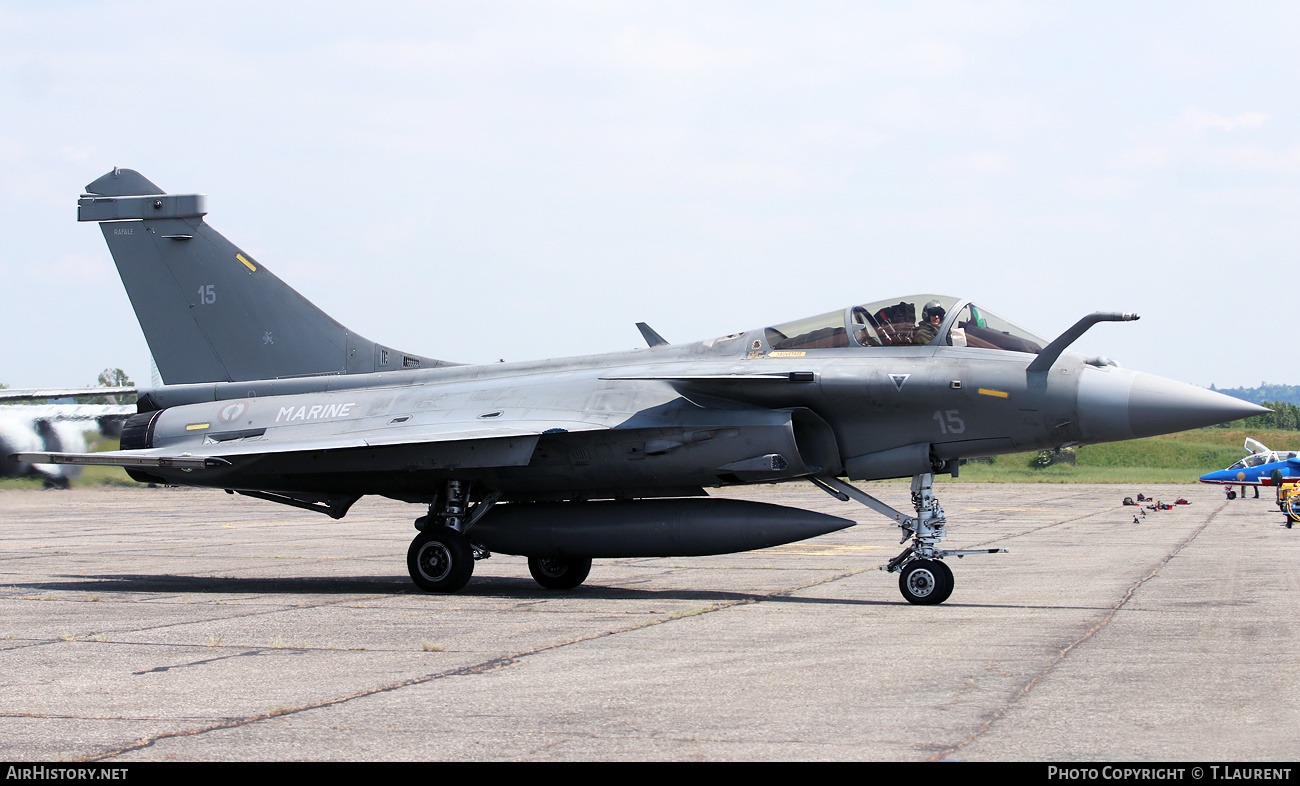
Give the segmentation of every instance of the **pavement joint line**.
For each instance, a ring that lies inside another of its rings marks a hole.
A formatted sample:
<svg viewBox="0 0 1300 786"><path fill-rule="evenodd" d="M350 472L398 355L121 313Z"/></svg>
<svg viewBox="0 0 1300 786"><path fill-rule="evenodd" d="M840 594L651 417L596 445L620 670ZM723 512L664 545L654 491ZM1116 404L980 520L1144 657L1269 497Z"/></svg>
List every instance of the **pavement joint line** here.
<svg viewBox="0 0 1300 786"><path fill-rule="evenodd" d="M0 718L15 718L61 720L125 721L148 722L155 722L162 719L152 716L124 715L107 715L89 716L75 715L63 713L40 713L36 712L28 713L0 713Z"/></svg>
<svg viewBox="0 0 1300 786"><path fill-rule="evenodd" d="M1013 535L1009 534L999 536L983 541L969 544L973 547L987 546L994 543L1018 538L1058 526L1075 522L1114 511L1123 506L1116 506L1104 510L1088 513L1069 519L1026 529Z"/></svg>
<svg viewBox="0 0 1300 786"><path fill-rule="evenodd" d="M42 721L42 726L47 724L60 732L67 728L81 740L72 748L64 748L52 740L59 749L55 754L57 759L64 760L70 755L82 757L103 756L103 751L144 741L146 737L167 732L177 732L229 721L235 727L209 738L199 732L196 736L171 735L177 738L134 753L125 753L113 760L121 762L137 759L155 759L192 749L223 748L234 739L246 739L257 745L278 743L282 738L296 736L304 727L311 728L322 722L328 724L337 723L342 725L331 726L339 735L347 735L350 730L350 719L355 713L368 718L373 709L372 705L418 705L425 694L443 694L447 691L458 692L462 683L450 682L433 682L422 687L416 687L416 694L403 694L399 691L376 697L369 701L360 701L326 707L326 716L314 716L304 712L304 718L291 717L282 722L244 725L247 716L274 712L284 714L296 706L325 701L360 691L369 691L384 684L434 675L428 668L434 667L434 671L445 671L477 664L486 666L480 674L484 679L478 681L484 691L492 691L491 686L502 681L545 679L551 670L574 660L587 662L609 648L620 649L630 646L633 650L653 648L660 639L672 642L680 637L708 639L716 628L735 629L743 628L742 622L750 617L763 615L769 610L795 602L802 603L855 603L874 602L872 595L860 595L874 589L874 582L864 577L868 564L882 558L880 552L856 551L853 556L846 554L835 554L833 559L799 559L786 562L776 561L771 565L758 565L753 558L724 560L717 566L691 564L673 565L673 569L686 568L685 576L676 576L667 582L675 592L667 592L664 596L678 602L665 607L660 606L648 613L637 609L657 602L656 593L635 594L647 588L663 590L664 580L618 581L611 582L607 593L598 592L593 597L598 603L590 607L583 603L572 609L569 603L550 605L545 609L537 609L561 615L576 614L578 624L567 633L560 633L565 628L552 628L549 632L545 630L547 623L535 631L530 628L527 635L502 639L492 636L477 647L472 645L449 655L420 657L417 644L415 657L401 660L397 671L386 676L382 670L367 677L364 669L338 681L317 683L314 689L308 684L309 691L291 691L282 695L279 701L259 702L256 695L231 707L227 704L224 711L205 711L202 704L191 704L189 712L183 705L175 707L182 712L160 714L147 702L124 703L115 711L86 713L92 708L68 703L30 706L22 709L37 710L33 713L15 714L20 708L15 705L7 715L15 719L5 723L23 723L23 717L51 719ZM1054 603L1055 593L1043 603L1019 605L1002 603L984 604L960 604L970 608L985 606L1015 610L1028 609L1068 610L1065 614L1055 613L1057 634L1044 641L1032 631L1038 625L1032 625L1020 642L1021 655L1028 656L1027 671L1019 668L1001 672L993 684L994 690L986 692L988 682L982 687L976 685L981 679L978 662L972 661L970 678L948 684L926 686L927 698L933 701L932 706L945 709L955 706L963 719L955 728L948 723L937 725L932 731L928 744L917 745L917 739L925 740L927 735L915 736L927 724L904 723L894 734L869 735L862 740L879 741L880 746L902 750L902 757L923 760L946 748L952 751L951 758L977 759L995 754L1000 750L1024 750L1016 745L1044 736L1042 729L1030 725L1050 694L1053 703L1060 692L1069 699L1090 707L1091 694L1078 694L1076 683L1092 674L1091 665L1098 659L1109 660L1106 656L1117 643L1136 637L1139 643L1142 639L1142 631L1147 617L1154 617L1152 625L1168 627L1174 608L1163 602L1153 602L1166 597L1166 589L1161 589L1166 583L1187 581L1188 573L1177 566L1189 564L1173 562L1174 557L1180 557L1182 551L1199 541L1199 537L1206 532L1207 543L1203 543L1189 554L1189 560L1197 561L1206 554L1205 549L1225 537L1233 535L1243 519L1234 505L1217 504L1223 499L1221 494L1204 494L1194 498L1199 507L1186 511L1194 515L1183 517L1168 514L1140 522L1148 527L1128 526L1133 517L1133 510L1118 507L1118 497L1125 493L1134 493L1115 484L1110 492L1085 494L1087 505L1080 506L1074 495L1052 494L1046 507L1026 507L1022 513L1000 513L995 509L976 514L965 514L954 509L953 524L962 524L961 528L953 526L954 534L964 542L967 538L993 544L1025 541L1020 545L1036 545L1039 540L1047 541L1048 549L1035 552L1039 557L1045 555L1053 559L1063 556L1072 557L1077 556L1080 544L1087 548L1087 555L1102 565L1102 575L1112 574L1103 581L1090 583L1091 594L1087 603L1076 605ZM292 615L282 615L272 622L278 624L281 620L292 626L301 625L305 631L319 616L330 617L340 606L355 605L353 596L346 599L330 593L319 593L311 587L316 586L307 581L303 586L288 584L278 593L274 587L261 596L248 599L232 595L233 601L216 600L215 604L250 602L251 607L231 609L225 613L236 612L229 618L234 629L243 629L240 619L269 620L267 614L280 610L291 610L302 608L309 611L306 620L295 622ZM183 597L191 593L168 593L160 605L173 608L163 620L137 616L135 620L121 620L118 628L126 630L138 629L148 632L150 628L159 628L161 632L168 632L172 628L186 623L178 618L197 613L204 614L222 611L217 609L205 611L201 607L212 605L213 601L193 603ZM611 740L603 745L608 749L617 752L627 748L617 740L625 735L629 739L676 739L675 735L662 733L677 728L664 722L656 726L642 726L640 735L634 728L624 735L617 733L623 728L607 728L597 723L582 723L575 726L581 737L584 725L591 739ZM683 589L678 585L693 584L697 581L688 571L695 570L751 571L755 568L804 571L790 576L768 577L758 586L743 577L734 578L725 576L707 590L699 590L697 595ZM890 538L890 532L901 537L900 532L892 522L882 520L879 527L871 525L870 521L860 520L854 536L847 536L832 540L838 549L864 548L844 545L868 541L866 529L870 532L870 541L880 544L869 548L897 551L899 547ZM617 629L641 630L629 639L616 639L592 641L592 651L585 651L580 643L577 650L557 649L551 656L532 660L508 660L495 664L488 662L494 658L506 658L517 652L525 655L530 651L539 651L565 645L562 639L585 640L597 639L600 634L613 635L623 631ZM21 600L63 600L69 602L56 604L55 614L74 620L80 613L81 605L70 605L93 599L83 594L95 590L87 588L77 591L74 586L72 591L49 592L50 597L30 597ZM528 592L519 592L515 586L485 586L483 595L489 611L501 611L512 615L516 610L509 605L512 598L517 602ZM378 589L363 605L375 605L374 598L385 598L378 605L392 605L396 610L395 614L419 616L419 596L392 596L387 589ZM1194 706L1211 698L1207 692L1194 689L1168 691L1153 679L1150 684L1144 684L1143 690L1150 692L1152 696L1171 696L1183 704ZM236 637L247 642L243 647L236 647L216 645L216 651L187 649L182 652L175 650L167 657L182 655L175 660L206 658L225 652L242 651L265 645L252 636L243 635ZM516 714L509 709L509 702L503 699L496 699L493 706L499 703L502 708L482 715L471 712L465 715L470 718L489 717L502 719L501 723L528 730L529 714ZM104 656L103 648L73 648L52 651L46 656L73 664L88 659L98 659ZM796 723L773 723L772 729L790 729L773 742L784 744L815 744L820 734L808 734L813 739L801 739L802 727ZM1000 491L981 489L980 501L993 500L985 504L1014 505L1029 497L1036 489L1017 489L1021 494L1009 497ZM116 615L125 610L128 614L137 601L151 601L151 595L124 594L119 601L114 596L118 593L110 592L102 599L117 607L112 613ZM163 662L146 655L143 659L127 652L119 656L115 651L111 656L117 663L128 665L128 671L147 667L148 661ZM706 742L719 744L719 755L726 751L725 743L736 741L731 737L719 738L715 735L701 734L688 734L682 741L699 744ZM538 736L526 734L518 739L518 750L512 758L533 758L529 751L537 751ZM918 649L912 646L893 645L873 650L863 658L864 663L889 656L897 650L910 651ZM669 620L696 617L701 624L687 625L674 631L667 628L660 630L648 625ZM1231 605L1236 594L1207 590L1200 603L1215 603ZM1124 750L1129 750L1129 743L1114 743L1109 737L1110 725L1084 729L1098 735L1098 742L1119 745ZM104 727L99 730L108 732L95 743L86 740L75 728L83 723L89 728ZM338 579L345 582L355 578L352 573L370 575L366 570L348 572L348 568L329 571L329 575L309 578ZM916 619L915 614L907 615L907 605L897 596L892 596L893 616L898 615L901 620ZM1221 741L1221 733L1227 730L1219 723L1212 720L1201 723L1203 734L1213 734L1216 741ZM1243 715L1235 726L1239 728L1244 724L1249 732L1249 725L1264 716L1252 709L1248 712L1239 707L1238 712ZM707 616L710 612L739 606L750 606L749 612L743 611L735 618ZM1212 678L1215 659L1220 653L1216 651L1205 664L1197 663L1195 667L1203 679ZM1292 711L1281 698L1268 705L1278 719L1285 719ZM1257 548L1257 540L1248 539L1240 554L1234 551L1230 556L1238 560L1249 559L1250 552ZM1270 555L1269 562L1274 565L1292 564L1296 558L1286 555L1294 549ZM1119 547L1104 547L1100 552L1095 549L1095 541L1099 536L1104 541L1109 534L1123 539L1114 545ZM1114 567L1107 569L1103 560L1123 559L1128 565L1120 576L1114 576ZM0 598L10 605L39 616L43 614L43 609L30 603L11 604L9 598ZM838 699L829 698L825 701L809 700L814 711L831 709ZM978 615L963 615L951 621L961 625L979 625ZM327 668L346 659L323 654L319 662ZM1145 582L1159 576L1162 582L1152 582L1152 592L1161 597L1143 594L1140 602L1138 597L1145 588ZM296 603L291 598L288 604L265 602L284 599L284 593L302 592ZM762 708L767 703L760 694L743 698L751 704ZM1087 737L1078 737L1071 732L1067 739L1078 750L1089 750L1079 742ZM297 668L282 658L274 658L270 668ZM641 574L635 568L642 566L637 560L628 560L628 575L635 577ZM39 574L41 566L22 565L21 575ZM410 642L397 642L397 647L383 649L390 652L410 651ZM1034 671L1035 665L1043 673L1041 681L1025 692L1025 687L1039 672ZM28 646L32 640L3 642L7 646L18 649ZM176 638L172 635L157 637L134 634L130 638L153 639L159 641ZM838 591L834 590L836 580L857 575ZM961 746L953 748L976 729L982 729L981 736L975 736ZM1131 560L1136 545L1147 555L1140 560ZM1147 721L1139 717L1118 719L1141 726ZM288 645L277 646L276 652L290 651L297 652L300 648ZM1194 579L1193 589L1218 585ZM128 645L124 651L143 642L125 641L103 643ZM1262 624L1274 621L1272 616L1258 615L1260 619L1250 618ZM1167 577L1163 572L1163 565L1173 564L1176 568ZM1047 532L1057 524L1067 524L1060 533ZM997 636L991 636L990 640L996 648L1004 647L1007 642L998 643ZM624 597L616 590L622 585L632 593ZM1161 529L1169 530L1153 542L1152 537ZM504 578L523 581L514 571ZM798 622L814 618L803 615L791 618ZM234 561L243 556L243 551L230 554ZM1095 646L1089 643L1091 634L1096 634L1097 642ZM844 588L852 589L851 596L841 596ZM688 751L682 751L679 758L691 758ZM1146 745L1149 750L1165 750L1155 745ZM412 711L417 716L426 713L421 708ZM1226 512L1230 515L1221 522L1217 518ZM434 604L438 609L447 608L444 602ZM256 544L250 542L247 549L254 552ZM1115 630L1111 630L1108 625L1118 620ZM55 638L59 632L56 627L49 638ZM45 586L33 580L28 586ZM1056 518L1062 515L1070 517L1062 522ZM464 611L452 604L450 611ZM336 592L346 591L348 587L337 587ZM834 673L834 666L826 666L829 673ZM1190 644L1210 640L1203 637ZM296 636L286 634L285 638L296 640ZM207 571L200 570L189 575L203 574ZM1148 671L1158 669L1157 665L1153 663ZM686 713L672 711L672 715L685 715ZM365 590L365 583L360 583L357 588ZM1143 618L1143 625L1135 624L1139 618ZM971 525L971 531L965 532L965 525ZM68 641L67 633L58 639ZM1273 745L1279 750L1285 751L1284 746ZM243 586L262 586L252 582ZM547 758L553 758L548 752L541 754ZM1211 522L1225 525L1215 528ZM1059 662L1055 665L1050 665L1055 657ZM949 731L939 732L947 724ZM702 725L702 730L707 731L707 722ZM653 566L662 569L663 562ZM15 566L15 577L21 574ZM240 571L234 575L242 577L244 572ZM1156 675L1143 673L1150 679ZM563 759L565 750L557 755ZM1245 631L1244 635L1248 638L1251 631ZM202 641L198 640L191 643L201 645ZM181 638L190 639L186 632ZM632 599L637 603L623 603ZM136 715L134 723L128 719ZM105 551L105 556L111 556L110 551ZM624 561L613 561L623 566ZM810 655L817 651L809 648ZM222 618L212 618L215 623ZM617 680L618 674L610 674ZM570 735L561 735L561 740ZM210 710L218 709L209 705ZM78 640L85 635L84 630ZM854 658L847 662L857 662ZM996 712L1001 716L994 718ZM869 585L861 584L865 580ZM1007 559L1018 559L1014 556Z"/></svg>
<svg viewBox="0 0 1300 786"><path fill-rule="evenodd" d="M1174 548L1147 574L1132 584L1124 594L1099 621L1077 639L1061 649L1057 656L1053 659L1000 708L994 711L984 723L958 744L942 750L928 760L939 761L948 759L986 734L989 729L1054 671L1074 650L1082 645L1108 625L1122 608L1127 605L1142 586L1161 572L1163 568L1187 546L1191 543L1214 521L1227 505L1226 498L1206 519L1203 523Z"/></svg>
<svg viewBox="0 0 1300 786"><path fill-rule="evenodd" d="M480 674L511 666L524 658L573 645L643 629L677 620L690 618L742 605L747 605L761 601L765 597L776 597L807 588L799 587L760 597L740 599L679 613L662 619L655 619L617 630L606 631L521 652L497 657L482 662L398 682L296 707L291 707L199 727L158 734L131 744L77 760L87 762L104 760L153 746L156 742L170 738L191 736L249 725L263 721L342 704L352 700L394 691L450 677ZM842 578L852 573L838 575L806 586L813 586Z"/></svg>
<svg viewBox="0 0 1300 786"><path fill-rule="evenodd" d="M154 673L164 673L171 670L186 668L203 665L239 657L254 656L259 656L273 649L292 649L290 648L253 648L238 652L225 654L209 658L192 661L169 666L158 666L140 671L132 672L133 677Z"/></svg>
<svg viewBox="0 0 1300 786"><path fill-rule="evenodd" d="M300 706L281 709L195 728L162 733L133 743L76 761L101 761L153 746L156 742L171 738L191 736L249 725L259 722L342 704L349 701L398 690L450 677L480 674L511 666L524 658L569 646L612 636L633 632L683 619L687 619L740 606L758 603L768 598L782 597L817 586L834 582L876 569L865 567L840 573L799 586L764 595L719 603L616 630L606 631L513 654L496 657L483 662L435 673Z"/></svg>
<svg viewBox="0 0 1300 786"><path fill-rule="evenodd" d="M174 627L242 619L291 611L320 608L343 603L353 603L356 599L348 598L316 604L285 606L275 608L254 610L242 613L201 620L184 620L121 630L111 631L115 635L136 634ZM88 633L72 641L111 644L145 645L169 647L179 646L188 648L202 645L184 644L180 645L157 642L94 642L89 638L101 633L109 635L108 631ZM57 637L50 639L30 640L26 647L42 646L72 643L65 639ZM383 598L388 596L374 595L365 599Z"/></svg>

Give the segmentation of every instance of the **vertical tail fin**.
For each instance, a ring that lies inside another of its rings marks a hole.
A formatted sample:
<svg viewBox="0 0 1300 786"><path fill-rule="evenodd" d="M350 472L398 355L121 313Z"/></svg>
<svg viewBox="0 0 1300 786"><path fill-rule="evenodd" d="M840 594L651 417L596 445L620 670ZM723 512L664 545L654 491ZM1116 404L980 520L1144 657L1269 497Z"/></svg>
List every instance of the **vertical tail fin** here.
<svg viewBox="0 0 1300 786"><path fill-rule="evenodd" d="M169 384L248 380L324 374L350 374L452 365L379 345L347 329L272 274L262 264L205 223L206 196L167 194L134 170L116 169L88 185L78 204L78 221L98 221L163 380Z"/></svg>

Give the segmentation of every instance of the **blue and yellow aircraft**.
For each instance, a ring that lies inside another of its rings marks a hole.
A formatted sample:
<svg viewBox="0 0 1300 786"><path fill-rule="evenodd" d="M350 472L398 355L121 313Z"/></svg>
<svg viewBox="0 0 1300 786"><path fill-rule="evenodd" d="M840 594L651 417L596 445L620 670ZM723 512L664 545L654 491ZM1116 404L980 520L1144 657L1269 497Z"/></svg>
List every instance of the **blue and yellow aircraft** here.
<svg viewBox="0 0 1300 786"><path fill-rule="evenodd" d="M1295 452L1272 451L1261 443L1251 438L1246 438L1244 447L1252 453L1228 468L1203 475L1198 479L1204 483L1231 485L1256 485L1271 486L1276 485L1273 476L1273 470L1280 470L1283 483L1300 481L1300 455Z"/></svg>

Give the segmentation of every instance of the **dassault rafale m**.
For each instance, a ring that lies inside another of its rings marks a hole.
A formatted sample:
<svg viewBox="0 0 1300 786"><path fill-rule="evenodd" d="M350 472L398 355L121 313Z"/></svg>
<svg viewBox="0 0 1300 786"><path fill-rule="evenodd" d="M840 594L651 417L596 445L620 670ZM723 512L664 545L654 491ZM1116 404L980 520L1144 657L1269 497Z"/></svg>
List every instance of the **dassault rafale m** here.
<svg viewBox="0 0 1300 786"><path fill-rule="evenodd" d="M957 474L961 459L1163 434L1232 420L1267 410L1230 397L1065 350L1096 322L1135 320L1136 314L1093 313L1050 342L965 299L927 294L855 305L806 319L675 346L640 322L648 348L586 357L474 365L432 359L366 340L328 316L207 224L205 195L167 194L134 170L116 169L90 184L78 204L78 220L99 223L165 385L140 392L137 413L125 423L120 451L94 454L24 453L23 462L117 464L138 480L218 488L339 517L368 493L428 506L408 551L409 575L426 592L455 592L469 581L476 561L496 552L526 556L532 576L546 589L575 588L587 578L592 558L708 555L764 548L844 529L854 520L770 504L708 497L706 488L806 480L843 501L856 501L895 521L907 546L884 567L899 574L900 592L913 604L942 603L954 589L946 557L992 552L940 548L948 523L932 488L936 473ZM896 510L849 483L911 477L913 513Z"/></svg>

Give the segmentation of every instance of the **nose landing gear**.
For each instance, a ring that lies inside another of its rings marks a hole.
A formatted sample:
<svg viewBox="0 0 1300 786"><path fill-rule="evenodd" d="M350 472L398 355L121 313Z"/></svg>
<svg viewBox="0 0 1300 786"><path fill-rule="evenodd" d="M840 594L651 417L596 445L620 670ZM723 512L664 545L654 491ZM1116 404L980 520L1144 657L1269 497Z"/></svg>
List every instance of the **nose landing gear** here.
<svg viewBox="0 0 1300 786"><path fill-rule="evenodd" d="M911 491L916 517L908 516L838 478L809 478L814 484L843 501L854 500L894 520L903 531L902 543L912 538L912 543L901 553L884 566L883 571L900 573L899 584L900 592L908 602L919 605L936 605L950 598L955 583L952 571L941 559L950 556L962 557L974 554L1005 553L1005 548L970 550L946 550L938 548L938 543L946 534L944 512L932 492L933 472L913 476Z"/></svg>

